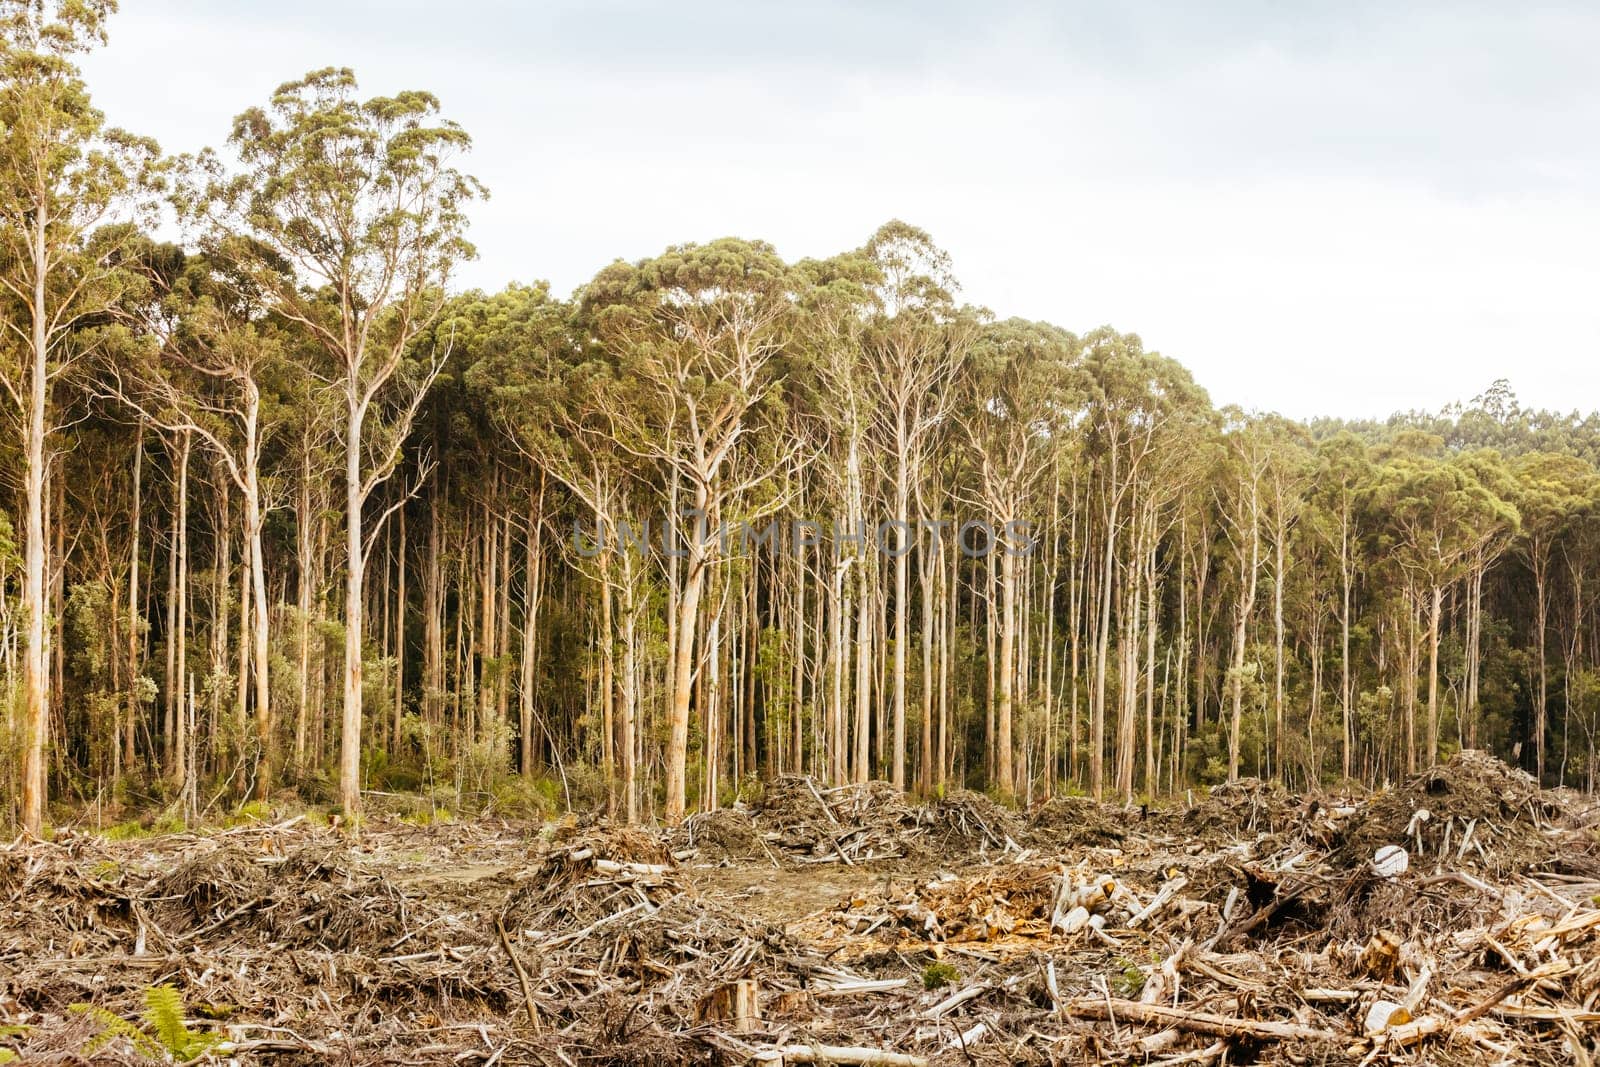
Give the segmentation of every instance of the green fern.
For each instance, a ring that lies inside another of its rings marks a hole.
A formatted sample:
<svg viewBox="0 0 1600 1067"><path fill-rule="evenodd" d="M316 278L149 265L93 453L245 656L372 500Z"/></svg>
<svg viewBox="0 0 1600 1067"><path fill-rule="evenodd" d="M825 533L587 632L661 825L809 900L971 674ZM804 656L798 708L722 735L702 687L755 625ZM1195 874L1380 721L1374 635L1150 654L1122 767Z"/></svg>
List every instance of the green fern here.
<svg viewBox="0 0 1600 1067"><path fill-rule="evenodd" d="M103 1029L84 1049L85 1054L93 1056L118 1036L127 1038L138 1053L155 1058L168 1055L182 1063L198 1058L224 1040L220 1034L190 1031L185 1024L185 1006L181 993L170 984L148 987L144 994L145 1008L142 1017L144 1025L154 1032L154 1038L140 1027L106 1009L86 1004L73 1005L70 1010L76 1013L90 1015L102 1024Z"/></svg>
<svg viewBox="0 0 1600 1067"><path fill-rule="evenodd" d="M180 1054L187 1048L189 1035L184 1023L184 1007L182 998L176 988L170 985L148 987L145 992L145 1006L144 1019L153 1030L163 1047L176 1055Z"/></svg>
<svg viewBox="0 0 1600 1067"><path fill-rule="evenodd" d="M72 1013L90 1016L101 1025L101 1031L89 1040L81 1051L83 1055L93 1057L118 1037L125 1037L139 1054L153 1058L162 1056L162 1046L142 1031L137 1025L102 1007L86 1004L73 1004L69 1009Z"/></svg>
<svg viewBox="0 0 1600 1067"><path fill-rule="evenodd" d="M22 1038L27 1035L29 1028L24 1025L6 1025L0 1027L0 1039ZM11 1049L0 1047L0 1064L8 1064L18 1060L18 1053Z"/></svg>

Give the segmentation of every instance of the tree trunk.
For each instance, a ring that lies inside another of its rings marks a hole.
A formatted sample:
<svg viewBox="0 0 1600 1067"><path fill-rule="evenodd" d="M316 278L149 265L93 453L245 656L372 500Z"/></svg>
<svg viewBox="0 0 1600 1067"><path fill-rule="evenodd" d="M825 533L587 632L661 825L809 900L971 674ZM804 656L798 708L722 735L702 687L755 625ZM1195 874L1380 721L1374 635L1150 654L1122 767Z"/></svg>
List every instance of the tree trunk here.
<svg viewBox="0 0 1600 1067"><path fill-rule="evenodd" d="M909 486L904 453L906 448L902 431L895 495L895 518L899 525L897 531L904 541L896 546L894 585L893 730L891 785L898 790L904 790L906 780L905 767L907 732L907 663L909 571L911 543L909 516Z"/></svg>
<svg viewBox="0 0 1600 1067"><path fill-rule="evenodd" d="M1101 577L1101 608L1096 638L1095 689L1091 702L1091 718L1089 743L1090 779L1091 794L1098 801L1104 798L1105 711L1110 625L1115 566L1115 551L1117 508L1114 500L1107 516L1103 570Z"/></svg>
<svg viewBox="0 0 1600 1067"><path fill-rule="evenodd" d="M624 800L623 809L625 823L634 825L639 818L635 758L635 723L638 705L637 623L639 612L632 559L623 551L624 576L622 692L619 747L621 762L621 788Z"/></svg>
<svg viewBox="0 0 1600 1067"><path fill-rule="evenodd" d="M1547 581L1545 553L1536 545L1534 567L1536 598L1536 614L1534 622L1536 629L1536 655L1538 682L1534 703L1535 719L1534 723L1535 773L1539 781L1543 784L1546 758L1547 706L1547 666L1546 633L1548 626Z"/></svg>
<svg viewBox="0 0 1600 1067"><path fill-rule="evenodd" d="M253 411L247 422L247 454L250 458L245 470L245 512L247 524L247 547L253 608L251 619L253 628L253 662L255 697L255 725L260 764L257 781L257 797L264 800L270 795L274 779L272 741L273 722L270 699L269 653L270 619L267 597L262 532L263 521L256 460L256 418Z"/></svg>
<svg viewBox="0 0 1600 1067"><path fill-rule="evenodd" d="M1250 487L1248 520L1250 552L1247 558L1240 545L1241 592L1237 613L1234 646L1232 690L1232 708L1229 741L1228 781L1237 782L1240 766L1240 746L1242 726L1242 696L1248 622L1254 604L1259 566L1260 542L1259 506L1256 486L1253 480Z"/></svg>
<svg viewBox="0 0 1600 1067"><path fill-rule="evenodd" d="M443 486L430 493L426 569L424 582L423 701L423 715L426 725L435 728L442 724L444 713L445 662L444 657L444 579L441 546L439 499Z"/></svg>
<svg viewBox="0 0 1600 1067"><path fill-rule="evenodd" d="M26 526L23 610L27 626L24 663L25 706L21 792L21 815L24 832L35 837L41 835L47 788L44 757L49 720L46 629L48 611L45 578L49 562L44 520L46 469L46 411L48 380L48 312L46 298L48 217L45 198L40 196L36 213L32 264L34 281L31 330L31 365L27 393L29 398L24 426Z"/></svg>
<svg viewBox="0 0 1600 1067"><path fill-rule="evenodd" d="M997 733L997 791L1002 798L1010 798L1015 792L1012 734L1015 668L1013 663L1015 642L1016 616L1016 559L1008 545L996 541L994 550L1000 551L1001 603L998 676L999 691Z"/></svg>
<svg viewBox="0 0 1600 1067"><path fill-rule="evenodd" d="M1429 680L1426 743L1425 756L1429 767L1438 762L1439 744L1438 666L1443 592L1443 585L1436 584L1431 589L1429 632Z"/></svg>
<svg viewBox="0 0 1600 1067"><path fill-rule="evenodd" d="M853 782L864 783L871 777L870 750L871 731L872 663L872 643L871 639L874 591L865 546L857 558L857 572L858 594L856 602L855 749L853 772Z"/></svg>
<svg viewBox="0 0 1600 1067"><path fill-rule="evenodd" d="M534 764L533 727L536 678L535 664L542 556L541 546L543 485L541 481L540 493L530 509L525 549L522 641L521 646L521 682L519 692L519 770L525 776L531 776Z"/></svg>
<svg viewBox="0 0 1600 1067"><path fill-rule="evenodd" d="M683 820L686 809L686 762L690 706L693 680L694 640L707 566L702 530L691 531L685 571L684 585L677 607L675 641L673 652L673 679L672 700L669 712L669 731L665 773L665 822L675 825ZM704 517L708 499L703 487L695 487L695 513Z"/></svg>
<svg viewBox="0 0 1600 1067"><path fill-rule="evenodd" d="M189 432L183 432L181 436L174 535L174 549L176 564L175 593L176 603L174 632L168 637L175 645L176 678L179 689L176 695L176 732L172 739L173 758L173 775L181 793L188 791L192 768L189 759L188 730L193 708L186 709L182 687L188 674L186 640L188 588L187 530L188 518L188 475L192 441Z"/></svg>
<svg viewBox="0 0 1600 1067"><path fill-rule="evenodd" d="M117 748L130 768L134 764L135 742L135 727L140 708L139 617L138 593L140 570L140 552L142 517L142 464L144 448L144 421L141 417L136 440L133 477L130 562L127 609L128 624L126 657L127 667L128 697L123 741Z"/></svg>
<svg viewBox="0 0 1600 1067"><path fill-rule="evenodd" d="M360 761L362 744L364 551L362 514L364 499L360 467L360 455L364 410L354 393L353 383L349 400L345 447L346 515L346 550L347 558L343 689L340 755L340 803L346 818L353 824L359 821L361 805Z"/></svg>
<svg viewBox="0 0 1600 1067"><path fill-rule="evenodd" d="M1155 689L1158 594L1156 578L1156 546L1152 543L1147 557L1146 570L1146 595L1147 599L1146 620L1145 731L1144 788L1147 797L1153 798L1158 791L1155 719Z"/></svg>
<svg viewBox="0 0 1600 1067"><path fill-rule="evenodd" d="M1354 741L1352 675L1350 667L1351 603L1352 576L1349 555L1349 514L1341 514L1340 543L1341 596L1340 622L1341 626L1341 704L1342 726L1342 774L1346 780L1350 779L1353 770L1352 755Z"/></svg>
<svg viewBox="0 0 1600 1067"><path fill-rule="evenodd" d="M1281 491L1275 500L1276 520L1274 554L1274 633L1275 651L1274 674L1274 727L1273 750L1275 754L1278 781L1286 781L1285 753L1286 721L1284 694L1285 661L1284 587L1286 580L1286 554L1287 526L1283 512L1285 503Z"/></svg>

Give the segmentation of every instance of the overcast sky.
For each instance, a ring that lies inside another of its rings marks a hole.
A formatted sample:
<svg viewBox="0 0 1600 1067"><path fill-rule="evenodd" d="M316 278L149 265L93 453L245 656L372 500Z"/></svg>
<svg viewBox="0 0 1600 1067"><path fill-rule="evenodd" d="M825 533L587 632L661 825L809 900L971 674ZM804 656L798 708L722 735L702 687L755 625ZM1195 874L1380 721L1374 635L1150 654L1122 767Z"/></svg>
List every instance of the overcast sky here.
<svg viewBox="0 0 1600 1067"><path fill-rule="evenodd" d="M222 142L232 116L311 68L350 65L370 94L429 88L476 140L469 167L494 194L473 213L480 258L463 272L463 284L489 288L546 277L565 294L612 259L650 256L670 244L731 235L769 239L789 259L855 248L882 222L896 216L927 229L952 254L969 302L1082 331L1108 323L1188 365L1216 401L1293 414L1378 415L1472 397L1496 377L1509 377L1525 404L1590 411L1600 403L1600 5L1357 4L1217 3L1008 4L683 2L672 4L490 0L122 0L109 47L85 62L90 87L111 122L157 138L170 153Z"/></svg>

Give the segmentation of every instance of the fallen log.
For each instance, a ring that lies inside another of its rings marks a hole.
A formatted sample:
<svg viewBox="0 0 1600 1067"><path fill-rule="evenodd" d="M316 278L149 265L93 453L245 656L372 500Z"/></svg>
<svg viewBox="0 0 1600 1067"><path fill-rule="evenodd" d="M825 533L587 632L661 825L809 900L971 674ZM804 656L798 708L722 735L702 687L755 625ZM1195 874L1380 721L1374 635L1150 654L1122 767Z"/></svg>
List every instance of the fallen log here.
<svg viewBox="0 0 1600 1067"><path fill-rule="evenodd" d="M797 1044L756 1050L752 1058L757 1062L775 1064L854 1065L858 1067L927 1067L928 1060L924 1057L908 1054L884 1051L870 1048Z"/></svg>
<svg viewBox="0 0 1600 1067"><path fill-rule="evenodd" d="M1252 1037L1270 1040L1305 1040L1346 1044L1351 1036L1333 1031L1290 1023L1243 1019L1115 998L1077 998L1066 1002L1065 1009L1069 1016L1117 1022L1126 1021L1155 1026L1171 1027L1215 1037Z"/></svg>
<svg viewBox="0 0 1600 1067"><path fill-rule="evenodd" d="M524 1000L525 1007L531 1028L537 1034L541 1029L540 1020L530 978L520 959L516 954L506 930L500 919L496 917L493 923L500 943L510 960L518 977Z"/></svg>

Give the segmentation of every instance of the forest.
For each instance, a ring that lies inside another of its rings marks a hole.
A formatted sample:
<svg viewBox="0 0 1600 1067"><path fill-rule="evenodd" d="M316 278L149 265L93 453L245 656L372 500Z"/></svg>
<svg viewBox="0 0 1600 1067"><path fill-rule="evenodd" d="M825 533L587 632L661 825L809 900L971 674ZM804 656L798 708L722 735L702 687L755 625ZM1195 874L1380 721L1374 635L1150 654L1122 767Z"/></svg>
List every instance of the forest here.
<svg viewBox="0 0 1600 1067"><path fill-rule="evenodd" d="M367 96L349 68L315 69L242 110L206 151L176 155L107 121L80 66L106 39L115 0L0 0L0 1064L678 1065L916 1067L1600 1063L1600 415L1525 409L1506 375L1440 411L1302 420L1216 403L1179 359L1149 349L1134 328L1007 318L964 297L955 256L918 225L893 218L824 258L786 258L771 241L693 233L653 255L604 262L568 296L539 281L484 291L462 282L482 201L469 134L428 90ZM1448 369L1449 351L1394 353Z"/></svg>
<svg viewBox="0 0 1600 1067"><path fill-rule="evenodd" d="M1488 750L1551 786L1594 787L1600 713L1600 419L1522 408L1505 380L1442 412L1304 422L1214 404L1181 363L1119 329L1005 319L961 300L956 265L927 232L895 220L830 258L789 261L760 239L703 238L604 266L570 297L537 283L458 292L455 268L472 257L470 139L426 90L367 98L348 69L315 70L240 113L215 150L174 159L97 111L76 62L105 39L108 1L0 4L0 379L5 389L0 526L0 644L6 820L37 836L58 810L168 808L183 818L287 791L358 820L365 795L414 792L457 810L581 808L667 824L729 804L762 780L799 773L834 786L880 779L930 798L964 787L1019 805L1066 793L1144 803L1249 776L1300 788L1392 782L1466 749Z"/></svg>

